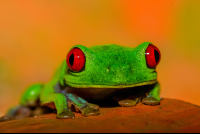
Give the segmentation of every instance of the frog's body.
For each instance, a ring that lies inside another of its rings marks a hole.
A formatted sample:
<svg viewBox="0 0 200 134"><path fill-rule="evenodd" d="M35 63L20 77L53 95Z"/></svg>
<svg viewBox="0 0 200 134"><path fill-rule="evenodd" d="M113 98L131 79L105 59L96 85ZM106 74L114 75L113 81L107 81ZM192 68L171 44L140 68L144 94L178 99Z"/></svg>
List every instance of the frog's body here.
<svg viewBox="0 0 200 134"><path fill-rule="evenodd" d="M93 104L86 102L89 100L99 100L104 99L110 97L116 97L113 95L120 95L123 91L128 90L128 99L124 98L120 100L118 96L119 105L124 106L135 106L141 99L145 104L154 105L159 104L160 100L159 95L160 87L157 81L157 74L155 68L149 68L147 64L145 56L146 50L150 43L146 42L135 48L131 48L115 45L95 46L90 48L80 45L74 46L71 50L75 48L81 50L85 56L82 56L83 60L78 59L77 63L71 58L77 55L74 51L73 56L68 57L68 62L64 61L51 80L47 83L43 85L39 84L34 85L27 89L20 100L20 104L24 106L36 106L39 98L40 102L40 105L45 105L57 109L57 118L74 118L74 114L71 110L73 105L77 111L81 111L82 115L86 116L95 115L99 114L99 109L98 105ZM141 90L142 95L139 97L129 97L135 95L130 92L135 90ZM73 69L72 65L77 64L78 71ZM83 63L84 61L84 67L80 68ZM147 88L149 89L140 89L140 87Z"/></svg>

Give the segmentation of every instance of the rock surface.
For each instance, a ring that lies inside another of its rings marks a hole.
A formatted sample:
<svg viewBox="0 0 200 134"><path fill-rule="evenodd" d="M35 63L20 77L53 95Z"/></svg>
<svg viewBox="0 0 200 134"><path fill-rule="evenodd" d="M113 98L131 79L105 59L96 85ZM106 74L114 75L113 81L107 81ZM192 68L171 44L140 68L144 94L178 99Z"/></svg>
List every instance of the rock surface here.
<svg viewBox="0 0 200 134"><path fill-rule="evenodd" d="M56 119L55 113L40 116L36 117L10 121L0 122L0 133L11 132L15 132L19 133L26 132L52 132L56 133L61 132L86 132L84 133L93 132L200 132L200 106L195 105L185 102L179 100L169 99L164 99L161 101L161 105L155 106L150 106L139 104L134 107L118 107L100 108L101 114L97 116L87 117L83 117L78 113L75 114L75 119Z"/></svg>

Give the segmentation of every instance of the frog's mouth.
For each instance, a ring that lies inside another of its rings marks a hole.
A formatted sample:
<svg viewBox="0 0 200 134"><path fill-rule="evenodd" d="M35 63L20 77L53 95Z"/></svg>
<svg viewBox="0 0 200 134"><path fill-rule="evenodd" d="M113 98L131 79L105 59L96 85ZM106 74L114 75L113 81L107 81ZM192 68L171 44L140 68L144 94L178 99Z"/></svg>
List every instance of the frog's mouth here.
<svg viewBox="0 0 200 134"><path fill-rule="evenodd" d="M92 84L94 85L89 84L85 84L81 83L82 84L77 83L69 82L71 81L66 81L67 85L71 86L69 87L78 88L127 88L140 86L147 85L155 84L157 81L157 79L154 80L146 81L138 83L130 84L125 84L111 85L101 84L103 85L97 84Z"/></svg>
<svg viewBox="0 0 200 134"><path fill-rule="evenodd" d="M94 84L92 85L80 83L82 84L80 84L68 81L66 81L67 86L63 87L59 85L57 89L59 90L56 92L68 93L72 93L89 101L95 102L97 100L101 100L107 98L112 98L112 96L124 96L131 95L136 96L142 94L142 95L149 89L148 87L153 85L157 82L156 78L155 80L145 81L147 82L142 82L134 84L127 84L109 85L105 85L107 84L101 85ZM61 88L63 90L60 90L60 86ZM127 97L123 97L125 98Z"/></svg>

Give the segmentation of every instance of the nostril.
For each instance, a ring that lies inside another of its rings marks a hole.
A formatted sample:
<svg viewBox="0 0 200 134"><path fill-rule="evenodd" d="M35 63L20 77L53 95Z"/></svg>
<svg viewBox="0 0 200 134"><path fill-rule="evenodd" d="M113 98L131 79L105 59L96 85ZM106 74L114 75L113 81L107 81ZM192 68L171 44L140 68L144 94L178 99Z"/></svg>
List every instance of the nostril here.
<svg viewBox="0 0 200 134"><path fill-rule="evenodd" d="M131 68L130 71L132 73L134 73L134 68Z"/></svg>
<svg viewBox="0 0 200 134"><path fill-rule="evenodd" d="M108 74L110 72L110 68L108 67L106 71L107 71Z"/></svg>

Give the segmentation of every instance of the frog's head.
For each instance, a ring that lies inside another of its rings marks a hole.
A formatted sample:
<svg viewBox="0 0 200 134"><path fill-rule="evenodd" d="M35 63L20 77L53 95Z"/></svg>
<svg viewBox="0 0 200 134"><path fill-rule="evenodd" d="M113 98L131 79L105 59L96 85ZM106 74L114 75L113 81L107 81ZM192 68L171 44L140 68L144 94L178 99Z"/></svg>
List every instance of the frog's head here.
<svg viewBox="0 0 200 134"><path fill-rule="evenodd" d="M160 60L160 53L158 49L149 42L146 42L141 44L135 48L131 48L114 45L96 46L89 48L81 45L77 45L71 48L67 56L66 63L67 68L64 77L67 85L72 86L70 87L85 88L122 88L138 86L151 84L156 83L157 75L155 69Z"/></svg>

